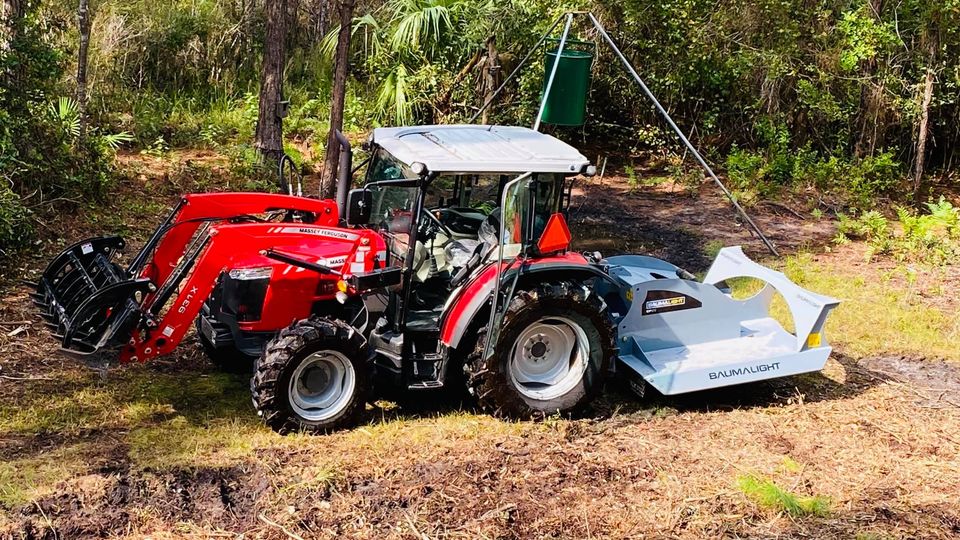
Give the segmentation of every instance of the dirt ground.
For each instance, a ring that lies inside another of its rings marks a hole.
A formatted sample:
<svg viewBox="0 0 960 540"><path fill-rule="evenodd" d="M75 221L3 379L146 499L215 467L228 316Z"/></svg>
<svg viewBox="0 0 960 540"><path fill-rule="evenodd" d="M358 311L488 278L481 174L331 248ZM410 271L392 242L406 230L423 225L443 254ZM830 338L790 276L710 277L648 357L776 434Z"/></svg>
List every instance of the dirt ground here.
<svg viewBox="0 0 960 540"><path fill-rule="evenodd" d="M841 341L825 372L672 398L633 396L621 381L612 381L603 398L581 418L522 422L500 420L472 410L429 404L412 411L381 401L368 410L368 423L355 429L317 437L278 437L260 427L246 398L244 378L216 374L191 338L173 358L102 377L56 354L55 345L35 318L24 288L12 280L36 272L51 253L76 238L119 225L134 244L143 240L181 190L223 186L222 170L200 180L151 163L126 179L119 195L100 211L77 207L50 225L34 256L6 269L0 294L0 386L0 442L0 510L0 538L572 538L960 538L960 365L951 361L883 352L859 358L847 353ZM650 252L698 272L708 267L714 245L743 243L750 254L763 255L763 249L709 185L696 197L667 185L629 189L623 177L609 176L578 185L572 204L572 226L583 250ZM758 223L785 254L827 244L834 233L832 221L797 217L788 209L765 205L752 211ZM745 475L767 479L789 493L829 500L827 512L795 515L758 502L738 485ZM196 438L163 462L143 457L178 442L143 438L145 432L180 437L171 425ZM854 246L819 257L835 257L869 280L879 267L860 263ZM64 402L98 407L95 420L57 409ZM16 484L29 496L19 498L4 492ZM932 303L954 309L951 300L938 297ZM42 410L42 419L17 414Z"/></svg>

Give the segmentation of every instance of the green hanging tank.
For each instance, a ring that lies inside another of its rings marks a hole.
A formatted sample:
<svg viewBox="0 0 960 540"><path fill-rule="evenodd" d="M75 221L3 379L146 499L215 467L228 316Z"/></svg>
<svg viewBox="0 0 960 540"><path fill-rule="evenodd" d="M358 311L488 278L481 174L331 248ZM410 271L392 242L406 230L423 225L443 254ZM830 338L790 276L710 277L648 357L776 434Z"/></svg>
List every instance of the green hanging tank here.
<svg viewBox="0 0 960 540"><path fill-rule="evenodd" d="M563 50L552 87L543 112L542 122L556 125L575 126L584 124L587 97L591 74L591 67L594 55L593 50L582 50L574 47L593 48L592 43L575 40L567 40ZM541 93L541 100L546 90L547 83L557 55L558 44L545 53L545 70Z"/></svg>

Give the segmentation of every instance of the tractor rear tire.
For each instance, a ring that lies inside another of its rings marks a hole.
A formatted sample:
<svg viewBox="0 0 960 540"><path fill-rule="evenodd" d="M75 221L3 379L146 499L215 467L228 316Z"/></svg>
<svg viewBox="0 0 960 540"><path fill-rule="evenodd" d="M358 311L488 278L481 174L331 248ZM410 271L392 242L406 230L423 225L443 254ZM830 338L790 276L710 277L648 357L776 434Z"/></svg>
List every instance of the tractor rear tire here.
<svg viewBox="0 0 960 540"><path fill-rule="evenodd" d="M315 317L297 322L282 331L267 344L265 352L256 363L251 383L252 398L255 409L267 426L281 434L293 432L324 433L355 425L364 410L372 383L371 367L365 341L357 330L339 320Z"/></svg>
<svg viewBox="0 0 960 540"><path fill-rule="evenodd" d="M517 291L505 313L498 340L489 359L483 359L487 333L482 330L473 353L465 365L469 390L477 399L482 408L504 416L524 418L575 413L590 403L602 389L604 381L616 353L615 332L602 299L581 283L575 282L540 284L536 289Z"/></svg>

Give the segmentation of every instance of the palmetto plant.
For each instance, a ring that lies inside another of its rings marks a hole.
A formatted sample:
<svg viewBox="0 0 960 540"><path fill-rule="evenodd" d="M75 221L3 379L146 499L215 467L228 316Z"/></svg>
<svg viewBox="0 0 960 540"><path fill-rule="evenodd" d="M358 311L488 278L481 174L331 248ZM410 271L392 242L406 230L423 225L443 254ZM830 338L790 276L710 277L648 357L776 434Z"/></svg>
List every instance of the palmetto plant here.
<svg viewBox="0 0 960 540"><path fill-rule="evenodd" d="M395 119L398 125L406 125L410 122L412 103L407 99L408 87L408 72L403 63L398 63L383 79L378 91L376 105L378 116L382 117L389 111L393 111Z"/></svg>
<svg viewBox="0 0 960 540"><path fill-rule="evenodd" d="M494 2L470 0L390 0L376 11L354 19L352 24L353 50L361 56L365 70L378 81L374 114L378 120L406 124L412 120L416 110L426 107L431 91L438 83L437 72L457 72L464 57L475 44L467 43L467 29L468 25L486 24L487 17L494 8ZM333 28L324 39L321 50L326 57L332 58L339 28Z"/></svg>
<svg viewBox="0 0 960 540"><path fill-rule="evenodd" d="M392 0L388 5L394 16L392 22L391 48L395 51L408 49L416 51L439 44L455 26L473 2L462 0Z"/></svg>
<svg viewBox="0 0 960 540"><path fill-rule="evenodd" d="M81 117L79 104L75 99L68 97L60 97L58 100L49 104L48 109L53 118L58 121L66 133L73 137L79 137L81 129Z"/></svg>
<svg viewBox="0 0 960 540"><path fill-rule="evenodd" d="M81 134L81 110L79 104L73 97L61 97L48 105L48 112L60 125L66 134L73 139L79 138ZM122 144L134 140L133 135L125 131L108 134L96 133L92 134L103 144L115 152Z"/></svg>

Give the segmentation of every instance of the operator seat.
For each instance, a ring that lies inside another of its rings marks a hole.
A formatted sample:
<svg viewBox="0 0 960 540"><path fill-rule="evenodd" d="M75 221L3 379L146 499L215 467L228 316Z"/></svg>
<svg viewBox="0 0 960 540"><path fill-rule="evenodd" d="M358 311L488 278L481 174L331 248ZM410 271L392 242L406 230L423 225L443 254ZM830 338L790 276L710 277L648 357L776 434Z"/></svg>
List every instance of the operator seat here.
<svg viewBox="0 0 960 540"><path fill-rule="evenodd" d="M451 278L449 286L452 289L460 285L482 262L486 260L499 244L499 235L501 215L501 210L497 208L487 216L481 224L478 233L478 240L468 240L464 239L452 241L445 248L446 260L451 261L452 267L461 269Z"/></svg>

